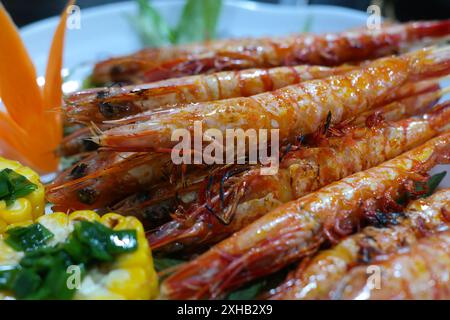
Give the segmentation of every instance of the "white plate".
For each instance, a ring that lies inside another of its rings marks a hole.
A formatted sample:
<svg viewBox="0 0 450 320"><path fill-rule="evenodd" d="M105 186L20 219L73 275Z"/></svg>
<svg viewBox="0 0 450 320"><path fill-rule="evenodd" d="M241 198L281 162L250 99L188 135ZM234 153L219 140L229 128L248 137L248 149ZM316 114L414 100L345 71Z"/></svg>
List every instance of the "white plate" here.
<svg viewBox="0 0 450 320"><path fill-rule="evenodd" d="M246 1L229 1L224 4L218 27L218 33L220 37L231 37L277 35L283 35L301 31L307 20L311 18L310 31L318 33L325 32L337 32L347 29L366 25L367 14L363 12L339 7L327 6L304 6L298 7L263 4ZM136 3L130 1L81 10L81 29L68 30L67 35L64 58L64 66L71 72L64 89L69 92L78 89L82 81L89 73L95 62L111 56L130 53L142 48L137 34L127 19L137 13ZM53 17L27 26L21 29L22 36L35 64L39 75L44 75L47 57L52 36L59 18ZM178 20L184 1L154 1L154 5L172 25ZM441 186L450 187L450 172ZM449 171L449 165L434 169L433 173L445 170Z"/></svg>

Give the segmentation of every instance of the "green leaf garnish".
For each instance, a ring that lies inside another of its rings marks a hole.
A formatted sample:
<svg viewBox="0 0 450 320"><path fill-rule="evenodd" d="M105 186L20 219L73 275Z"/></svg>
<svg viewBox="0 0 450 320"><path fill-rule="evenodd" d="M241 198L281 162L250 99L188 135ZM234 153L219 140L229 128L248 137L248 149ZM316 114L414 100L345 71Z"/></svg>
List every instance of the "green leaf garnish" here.
<svg viewBox="0 0 450 320"><path fill-rule="evenodd" d="M447 171L445 171L432 175L425 183L418 183L420 182L415 183L415 190L419 192L424 190L425 189L428 191L420 196L419 198L425 198L433 194L439 185L446 175ZM397 203L401 205L404 205L412 198L411 193L407 192L402 195L401 195L397 201Z"/></svg>
<svg viewBox="0 0 450 320"><path fill-rule="evenodd" d="M256 298L262 291L266 285L266 282L263 278L263 280L256 282L245 287L241 289L239 289L233 292L228 295L227 300L251 300Z"/></svg>
<svg viewBox="0 0 450 320"><path fill-rule="evenodd" d="M216 26L220 13L222 4L222 0L205 0L201 1L195 0L187 0L183 9L181 17L176 29L175 34L176 44L185 43L206 41L215 38Z"/></svg>
<svg viewBox="0 0 450 320"><path fill-rule="evenodd" d="M82 81L81 88L79 88L83 90L92 88L96 87L95 83L93 81L92 76L88 76Z"/></svg>
<svg viewBox="0 0 450 320"><path fill-rule="evenodd" d="M28 180L26 177L17 173L11 169L7 168L0 171L0 200L4 200L7 204L7 205L11 205L15 199L25 196L37 189L37 185Z"/></svg>
<svg viewBox="0 0 450 320"><path fill-rule="evenodd" d="M156 9L146 0L137 0L139 11L137 17L130 17L130 20L137 30L143 44L148 47L163 46L169 44L174 43L174 36L173 32L166 22Z"/></svg>
<svg viewBox="0 0 450 320"><path fill-rule="evenodd" d="M313 16L312 15L308 15L301 30L301 32L306 33L306 32L310 32L312 27L313 20Z"/></svg>
<svg viewBox="0 0 450 320"><path fill-rule="evenodd" d="M445 171L438 173L430 177L426 183L426 188L427 192L422 195L423 196L420 197L425 198L433 194L441 182L445 177L447 173L448 172ZM423 190L423 186L419 185L415 188L419 191Z"/></svg>
<svg viewBox="0 0 450 320"><path fill-rule="evenodd" d="M25 227L18 227L7 230L8 237L5 241L7 244L17 251L31 251L46 245L46 242L55 235L42 225L38 223Z"/></svg>
<svg viewBox="0 0 450 320"><path fill-rule="evenodd" d="M215 38L216 34L216 28L222 5L222 0L186 0L180 19L175 28L171 28L165 20L148 0L136 0L138 5L139 11L137 16L129 19L132 24L137 30L143 44L149 47L155 47L173 44L187 43L197 41L206 41Z"/></svg>
<svg viewBox="0 0 450 320"><path fill-rule="evenodd" d="M168 258L162 258L154 257L153 259L155 270L158 272L160 272L169 268L176 266L185 262L184 260Z"/></svg>

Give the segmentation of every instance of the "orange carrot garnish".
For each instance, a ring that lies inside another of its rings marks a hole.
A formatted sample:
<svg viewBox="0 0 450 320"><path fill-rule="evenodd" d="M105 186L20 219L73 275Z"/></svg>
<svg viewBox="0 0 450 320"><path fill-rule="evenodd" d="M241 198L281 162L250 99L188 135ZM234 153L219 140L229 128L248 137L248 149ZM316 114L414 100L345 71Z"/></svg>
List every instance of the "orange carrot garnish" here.
<svg viewBox="0 0 450 320"><path fill-rule="evenodd" d="M25 129L29 128L30 124L35 120L35 115L42 113L43 109L41 94L40 90L36 82L36 74L35 69L28 54L17 29L10 17L0 2L0 39L3 39L0 43L0 87L1 97L11 117L14 121Z"/></svg>
<svg viewBox="0 0 450 320"><path fill-rule="evenodd" d="M42 91L36 81L36 71L28 54L17 29L4 7L0 3L0 37L2 41L0 45L0 96L7 112L0 111L0 154L21 161L42 173L54 171L58 167L59 160L54 151L62 139L61 105L62 101L62 80L61 73L66 22L68 16L66 7L62 15L52 41L46 72L46 82ZM70 0L68 6L72 5L76 1Z"/></svg>
<svg viewBox="0 0 450 320"><path fill-rule="evenodd" d="M50 110L50 118L54 121L54 125L51 127L56 130L52 133L56 139L57 145L60 141L60 137L62 136L61 106L62 100L62 79L61 74L65 33L67 17L68 15L67 8L75 3L75 0L70 0L62 14L60 21L55 32L49 54L46 71L45 79L45 83L43 91L44 97L44 106L45 110Z"/></svg>

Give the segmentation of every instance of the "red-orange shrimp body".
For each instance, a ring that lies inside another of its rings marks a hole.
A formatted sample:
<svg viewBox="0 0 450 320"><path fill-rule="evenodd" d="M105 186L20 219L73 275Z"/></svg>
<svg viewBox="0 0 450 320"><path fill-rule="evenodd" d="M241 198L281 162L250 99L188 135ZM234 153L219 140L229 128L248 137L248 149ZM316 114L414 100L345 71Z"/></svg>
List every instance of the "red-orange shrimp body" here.
<svg viewBox="0 0 450 320"><path fill-rule="evenodd" d="M334 34L315 35L309 34L304 34L275 38L235 39L211 41L205 44L182 45L169 48L159 48L147 49L130 56L114 58L97 64L93 74L93 80L97 83L125 82L134 83L154 81L171 78L214 71L272 67L287 65L309 64L318 65L337 65L351 61L360 61L396 53L412 45L418 41L450 35L450 19L441 21L417 22L385 26L376 32L366 29L355 30Z"/></svg>
<svg viewBox="0 0 450 320"><path fill-rule="evenodd" d="M386 203L386 199L396 199L405 189L409 181L416 180L436 164L450 162L450 132L437 137L418 147L378 166L352 175L292 202L288 202L272 211L213 247L205 253L180 267L177 271L163 281L161 291L164 296L174 299L189 298L216 297L254 279L276 271L285 266L317 251L319 246L327 240L334 242L354 232L364 218L364 213L369 209L373 210Z"/></svg>
<svg viewBox="0 0 450 320"><path fill-rule="evenodd" d="M334 124L368 110L382 103L384 98L394 89L408 81L423 77L444 74L450 70L450 46L440 50L425 49L400 57L385 58L375 61L364 68L323 79L307 81L270 92L258 94L254 96L183 105L167 110L163 113L149 116L147 122L143 119L135 123L118 126L104 132L92 139L102 146L120 151L152 151L161 148L172 148L178 141L172 141L172 134L175 129L187 129L193 134L195 123L201 124L204 133L208 129L220 130L225 137L227 129L255 129L279 129L280 145L298 136L314 132L324 123L331 112L331 123Z"/></svg>
<svg viewBox="0 0 450 320"><path fill-rule="evenodd" d="M237 71L226 71L217 73L184 77L172 79L135 86L95 89L90 96L87 91L83 94L78 93L73 97L66 98L65 110L68 121L85 122L101 122L107 120L119 119L134 114L146 111L156 111L161 108L182 103L191 103L225 99L244 96L249 96L264 92L270 91L307 80L324 78L331 75L342 74L357 67L345 66L333 68L303 65L301 66L283 67L264 69L253 69Z"/></svg>
<svg viewBox="0 0 450 320"><path fill-rule="evenodd" d="M388 215L385 220L392 227L388 228L366 227L360 232L343 240L333 248L318 253L311 261L301 264L294 274L285 282L272 292L272 299L286 300L299 299L329 299L334 295L333 290L338 282L345 276L349 269L359 264L367 265L372 264L385 256L396 252L400 249L411 245L424 236L428 236L433 233L440 232L448 229L450 221L445 212L450 206L450 189L446 189L437 192L425 199L420 199L410 202L404 212L394 216L393 222ZM380 223L385 218L380 213Z"/></svg>
<svg viewBox="0 0 450 320"><path fill-rule="evenodd" d="M138 191L142 188L147 187L164 179L166 172L171 170L172 163L170 159L170 155L164 154L102 152L94 152L60 174L51 184L46 186L46 199L54 205L54 210L63 211L82 209L98 209L114 203L128 195Z"/></svg>
<svg viewBox="0 0 450 320"><path fill-rule="evenodd" d="M287 153L284 158L276 175L261 175L259 168L252 169L241 176L231 178L233 182L229 188L225 185L220 193L205 203L193 207L190 213L184 219L172 220L148 235L148 239L153 249L171 250L171 245L178 249L188 246L197 246L217 242L237 231L284 203L299 198L328 184L360 171L370 168L394 157L428 140L440 132L450 129L450 101L436 106L436 110L420 117L407 119L388 124L382 123L370 128L356 128L341 136L325 139L325 146L316 148L305 148ZM231 217L226 225L216 215Z"/></svg>
<svg viewBox="0 0 450 320"><path fill-rule="evenodd" d="M374 264L374 268L378 267L380 271L379 286L368 281L367 267L363 266L352 268L337 285L332 298L337 299L378 300L437 300L442 299L447 301L450 297L450 231L445 231L420 240L415 244L405 250L391 257L386 261Z"/></svg>

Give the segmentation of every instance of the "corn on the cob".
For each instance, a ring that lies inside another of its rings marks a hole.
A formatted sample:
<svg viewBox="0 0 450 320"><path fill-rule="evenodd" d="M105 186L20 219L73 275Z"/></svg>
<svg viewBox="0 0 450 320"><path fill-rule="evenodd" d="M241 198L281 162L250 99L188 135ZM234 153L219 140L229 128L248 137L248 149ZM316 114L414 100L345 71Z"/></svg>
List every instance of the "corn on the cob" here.
<svg viewBox="0 0 450 320"><path fill-rule="evenodd" d="M19 162L10 160L0 157L0 172L6 169L10 169L16 173L26 178L30 182L35 185L34 190L26 195L12 200L8 204L5 200L0 200L0 232L4 231L9 224L13 224L33 221L44 214L45 204L45 190L39 179L39 175L28 167L22 166Z"/></svg>
<svg viewBox="0 0 450 320"><path fill-rule="evenodd" d="M109 213L100 217L94 211L76 211L68 215L58 212L39 217L36 222L50 231L54 235L46 242L46 246L53 247L68 241L76 228L76 224L82 221L98 222L114 231L132 230L136 231L137 249L131 252L123 253L115 257L114 261L97 263L88 267L73 298L77 299L148 299L155 298L158 293L158 282L156 273L153 267L153 262L150 249L146 240L143 227L135 217L126 217L113 213ZM6 243L9 236L3 233L0 237L0 267L18 265L26 253L15 250ZM11 292L0 292L0 298L15 298ZM7 230L17 227L17 224L8 226ZM21 226L32 226L32 223L22 223Z"/></svg>

